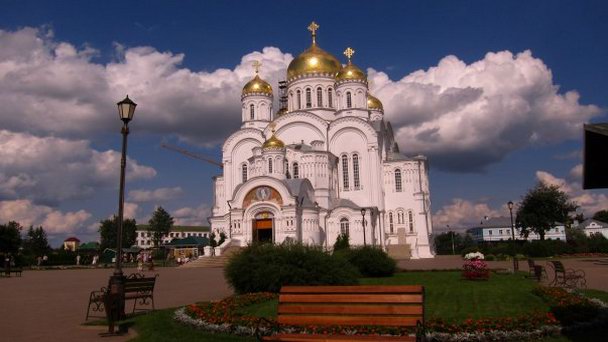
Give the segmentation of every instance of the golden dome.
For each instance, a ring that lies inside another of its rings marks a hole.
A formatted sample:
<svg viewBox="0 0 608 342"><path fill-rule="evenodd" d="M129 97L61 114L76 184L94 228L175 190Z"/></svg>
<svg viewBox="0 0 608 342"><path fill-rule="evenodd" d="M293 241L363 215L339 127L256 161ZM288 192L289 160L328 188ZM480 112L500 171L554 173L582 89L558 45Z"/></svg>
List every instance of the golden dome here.
<svg viewBox="0 0 608 342"><path fill-rule="evenodd" d="M328 74L333 77L341 70L341 64L337 58L319 47L314 42L311 46L294 59L289 65L287 71L287 79L289 80L295 77L308 74Z"/></svg>
<svg viewBox="0 0 608 342"><path fill-rule="evenodd" d="M272 96L273 93L271 85L267 82L263 80L257 75L251 80L243 86L242 94L243 96L251 94L257 94L261 93L270 96Z"/></svg>
<svg viewBox="0 0 608 342"><path fill-rule="evenodd" d="M383 105L379 99L375 97L370 94L368 94L367 99L367 105L368 109L373 110L378 110L383 112Z"/></svg>
<svg viewBox="0 0 608 342"><path fill-rule="evenodd" d="M350 80L361 80L366 81L367 77L365 73L359 68L353 64L349 62L350 63L343 67L337 75L336 78L337 81Z"/></svg>
<svg viewBox="0 0 608 342"><path fill-rule="evenodd" d="M274 122L270 124L272 134L270 138L265 141L262 146L263 149L282 149L286 146L285 145L282 141L275 136L275 124Z"/></svg>

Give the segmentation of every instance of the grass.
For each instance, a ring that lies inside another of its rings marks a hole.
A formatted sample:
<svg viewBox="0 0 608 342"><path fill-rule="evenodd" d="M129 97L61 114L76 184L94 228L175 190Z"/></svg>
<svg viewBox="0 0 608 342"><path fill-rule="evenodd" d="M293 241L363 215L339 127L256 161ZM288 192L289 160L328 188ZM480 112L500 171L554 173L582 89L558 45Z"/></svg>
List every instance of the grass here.
<svg viewBox="0 0 608 342"><path fill-rule="evenodd" d="M175 309L167 309L163 310L158 310L144 315L140 315L127 320L127 324L131 322L133 328L137 331L138 336L129 342L160 342L183 341L209 341L226 342L237 341L241 342L250 341L255 341L255 338L250 338L224 334L214 334L181 324L174 320L173 316Z"/></svg>
<svg viewBox="0 0 608 342"><path fill-rule="evenodd" d="M606 303L608 303L608 292L592 289L582 289L584 290L580 290L586 297L599 299Z"/></svg>
<svg viewBox="0 0 608 342"><path fill-rule="evenodd" d="M386 285L397 285L420 284L425 286L426 304L426 310L427 318L441 318L447 320L461 321L470 318L509 317L525 314L534 310L547 311L548 307L543 300L531 292L536 285L533 281L526 279L523 273L502 275L492 274L489 281L475 281L463 280L460 272L400 272L389 278L366 278L361 280L361 284Z"/></svg>

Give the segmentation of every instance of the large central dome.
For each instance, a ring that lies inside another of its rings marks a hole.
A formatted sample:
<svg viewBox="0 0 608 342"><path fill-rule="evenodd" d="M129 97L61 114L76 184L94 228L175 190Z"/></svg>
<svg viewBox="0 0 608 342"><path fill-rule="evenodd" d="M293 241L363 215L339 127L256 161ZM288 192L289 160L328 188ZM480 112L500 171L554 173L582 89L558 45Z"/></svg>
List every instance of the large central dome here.
<svg viewBox="0 0 608 342"><path fill-rule="evenodd" d="M334 77L341 70L342 66L338 59L336 57L317 46L316 41L316 31L319 27L316 23L312 22L308 28L312 35L312 45L293 60L292 60L287 69L287 79L288 81L294 78L310 74L315 75L320 75Z"/></svg>
<svg viewBox="0 0 608 342"><path fill-rule="evenodd" d="M303 52L293 60L290 63L287 70L287 79L289 80L296 77L308 74L329 74L332 78L339 72L342 66L338 59L331 54L325 51L313 43L308 49Z"/></svg>

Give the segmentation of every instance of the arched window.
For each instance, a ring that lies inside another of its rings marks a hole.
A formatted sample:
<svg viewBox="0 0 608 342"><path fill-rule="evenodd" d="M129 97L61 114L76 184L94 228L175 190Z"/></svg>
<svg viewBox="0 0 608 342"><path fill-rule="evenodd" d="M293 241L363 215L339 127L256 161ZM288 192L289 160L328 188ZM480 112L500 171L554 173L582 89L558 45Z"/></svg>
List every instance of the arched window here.
<svg viewBox="0 0 608 342"><path fill-rule="evenodd" d="M311 108L312 106L312 101L311 90L312 89L308 88L306 90L306 108Z"/></svg>
<svg viewBox="0 0 608 342"><path fill-rule="evenodd" d="M340 233L343 235L349 235L349 222L347 218L342 218L340 221Z"/></svg>
<svg viewBox="0 0 608 342"><path fill-rule="evenodd" d="M255 115L254 104L251 104L250 107L250 119L253 120L255 119Z"/></svg>
<svg viewBox="0 0 608 342"><path fill-rule="evenodd" d="M350 92L346 92L346 100L347 108L352 108L352 97Z"/></svg>
<svg viewBox="0 0 608 342"><path fill-rule="evenodd" d="M397 192L401 192L402 190L402 178L401 171L400 169L396 169L394 173L395 179L395 191Z"/></svg>
<svg viewBox="0 0 608 342"><path fill-rule="evenodd" d="M296 93L297 101L297 108L300 109L302 108L301 93L300 89L299 91L298 89Z"/></svg>
<svg viewBox="0 0 608 342"><path fill-rule="evenodd" d="M319 87L317 89L317 107L323 107L322 96L322 89L323 88Z"/></svg>
<svg viewBox="0 0 608 342"><path fill-rule="evenodd" d="M397 214L397 223L399 224L403 224L404 222L404 215L402 211L398 211Z"/></svg>
<svg viewBox="0 0 608 342"><path fill-rule="evenodd" d="M412 210L409 210L408 212L409 230L411 232L415 231L414 230L413 214Z"/></svg>
<svg viewBox="0 0 608 342"><path fill-rule="evenodd" d="M342 163L343 183L343 189L344 191L348 191L349 188L348 159L346 155L343 155L342 158Z"/></svg>
<svg viewBox="0 0 608 342"><path fill-rule="evenodd" d="M333 93L332 88L329 88L328 91L328 106L331 108L333 108Z"/></svg>
<svg viewBox="0 0 608 342"><path fill-rule="evenodd" d="M273 161L272 159L268 159L268 173L273 173Z"/></svg>
<svg viewBox="0 0 608 342"><path fill-rule="evenodd" d="M299 166L297 162L294 162L293 165L293 178L295 179L299 178Z"/></svg>
<svg viewBox="0 0 608 342"><path fill-rule="evenodd" d="M394 232L394 228L393 213L391 212L389 212L389 232L392 234Z"/></svg>
<svg viewBox="0 0 608 342"><path fill-rule="evenodd" d="M247 164L243 164L242 167L242 182L245 183L247 181L248 177L248 169Z"/></svg>
<svg viewBox="0 0 608 342"><path fill-rule="evenodd" d="M359 162L358 154L354 154L352 157L353 169L353 176L354 186L355 190L356 190L360 189Z"/></svg>

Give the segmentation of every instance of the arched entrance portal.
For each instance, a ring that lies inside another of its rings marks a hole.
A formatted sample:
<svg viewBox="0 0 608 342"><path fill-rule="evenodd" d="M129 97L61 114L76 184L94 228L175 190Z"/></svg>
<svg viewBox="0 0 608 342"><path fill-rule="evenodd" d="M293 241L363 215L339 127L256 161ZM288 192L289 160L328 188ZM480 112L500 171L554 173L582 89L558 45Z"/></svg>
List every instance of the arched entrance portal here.
<svg viewBox="0 0 608 342"><path fill-rule="evenodd" d="M267 211L263 211L255 215L253 222L253 237L254 241L261 242L273 242L273 235L274 217L272 213Z"/></svg>

